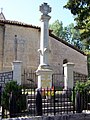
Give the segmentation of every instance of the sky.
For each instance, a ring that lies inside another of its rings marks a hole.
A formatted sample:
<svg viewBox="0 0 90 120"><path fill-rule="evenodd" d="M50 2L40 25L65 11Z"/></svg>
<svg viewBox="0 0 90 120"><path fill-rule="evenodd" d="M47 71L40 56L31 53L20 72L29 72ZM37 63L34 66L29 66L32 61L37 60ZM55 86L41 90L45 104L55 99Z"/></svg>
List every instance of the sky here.
<svg viewBox="0 0 90 120"><path fill-rule="evenodd" d="M52 17L51 18L49 22L49 24L52 24L55 20L59 19L57 20L62 21L64 26L66 26L70 24L70 23L74 23L74 18L72 14L71 15L70 11L62 7L67 3L68 0L0 0L0 8L3 8L3 13L6 19L9 20L17 21L22 22L29 24L35 25L36 26L40 26L40 20L41 12L39 10L39 6L45 2L45 3L49 3L48 4L52 9L51 13L48 14Z"/></svg>

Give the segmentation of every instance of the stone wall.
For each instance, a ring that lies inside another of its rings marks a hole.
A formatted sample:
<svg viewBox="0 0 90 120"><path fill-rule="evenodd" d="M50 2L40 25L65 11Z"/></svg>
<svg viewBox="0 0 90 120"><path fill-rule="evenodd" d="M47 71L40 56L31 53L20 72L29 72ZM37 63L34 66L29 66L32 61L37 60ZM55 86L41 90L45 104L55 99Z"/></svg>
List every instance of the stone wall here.
<svg viewBox="0 0 90 120"><path fill-rule="evenodd" d="M13 60L14 62L15 56L15 52L14 48L15 44L14 42L15 38L15 35L17 35L18 46L17 47L17 57L19 61L23 61L23 68L30 70L31 69L36 70L39 64L39 54L37 50L39 49L40 39L40 30L32 27L27 27L23 25L22 26L10 24L5 24L5 26L4 39L3 39L3 32L0 33L0 45L3 46L3 42L4 41L4 51L2 47L0 47L0 70L2 71L11 70L11 64ZM66 59L70 62L75 63L75 65L74 70L78 72L83 74L87 74L87 57L76 50L55 39L55 38L50 36L49 39L49 44L51 51L49 58L50 62L50 64L52 67L55 73L63 73L63 60ZM3 31L2 26L0 26L0 31ZM1 56L3 53L3 57ZM2 42L2 38L3 40ZM1 66L2 64L2 68ZM3 51L5 52L2 52Z"/></svg>
<svg viewBox="0 0 90 120"><path fill-rule="evenodd" d="M17 35L17 39L18 43L17 48L17 58L19 61L23 61L23 68L28 69L26 68L31 69L36 69L38 67L39 61L39 57L37 53L39 52L37 52L39 44L39 38L40 40L39 35L40 37L39 33L40 34L37 29L23 27L19 26L7 25L5 27L5 39L4 46L5 44L4 51L4 57L3 61L4 59L3 68L4 70L11 69L11 63L15 58L15 52L14 47L15 45L14 41L15 39L15 35Z"/></svg>
<svg viewBox="0 0 90 120"><path fill-rule="evenodd" d="M39 117L40 116L36 117L27 117L23 118L25 117L19 118L13 118L9 119L11 118L7 119L8 120L90 120L90 114L86 114L80 113L82 114L78 113L77 114L73 114L63 115L49 116L45 116ZM4 118L4 120L5 120L5 119Z"/></svg>
<svg viewBox="0 0 90 120"><path fill-rule="evenodd" d="M75 64L74 69L74 71L76 71L80 73L87 74L87 56L84 55L77 51L78 50L73 49L70 47L58 41L51 37L50 38L51 55L50 59L51 58L50 60L52 65L53 64L57 69L57 70L61 72L63 68L62 69L63 61L63 60L67 59L68 62L71 62Z"/></svg>

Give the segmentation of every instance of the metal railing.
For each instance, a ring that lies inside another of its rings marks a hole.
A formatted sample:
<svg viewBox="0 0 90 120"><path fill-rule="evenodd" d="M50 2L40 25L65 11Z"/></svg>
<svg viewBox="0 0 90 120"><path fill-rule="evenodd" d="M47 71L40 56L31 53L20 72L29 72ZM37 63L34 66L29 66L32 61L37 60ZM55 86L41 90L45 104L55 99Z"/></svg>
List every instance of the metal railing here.
<svg viewBox="0 0 90 120"><path fill-rule="evenodd" d="M4 89L5 84L9 81L12 81L13 79L13 71L9 71L7 72L1 72L0 75L0 87L1 85Z"/></svg>
<svg viewBox="0 0 90 120"><path fill-rule="evenodd" d="M30 87L32 88L34 88L32 87L37 88L38 76L37 76L35 71L31 70L31 71L24 70L24 71L22 75L22 85L30 88ZM59 87L59 86L63 87L64 85L64 75L60 73L56 73L52 74L52 86L54 86Z"/></svg>
<svg viewBox="0 0 90 120"><path fill-rule="evenodd" d="M82 82L86 82L88 78L88 76L77 72L73 72L74 77L73 75L74 81L74 85L75 85L77 81Z"/></svg>
<svg viewBox="0 0 90 120"><path fill-rule="evenodd" d="M84 110L89 110L89 104L90 94L89 96L88 91L84 91L82 94L78 92L77 93L74 89L72 90L55 90L55 88L50 88L52 89L47 88L45 89L41 89L36 91L36 89L22 89L22 92L20 96L18 96L18 97L13 94L12 93L12 97L8 96L8 100L7 98L8 103L5 104L8 104L8 108L4 106L1 103L2 109L1 113L2 117L3 118L17 117L24 116L35 116L50 115L65 114L63 113L67 114L71 113L82 112ZM17 103L18 99L20 102ZM17 105L20 104L20 106Z"/></svg>

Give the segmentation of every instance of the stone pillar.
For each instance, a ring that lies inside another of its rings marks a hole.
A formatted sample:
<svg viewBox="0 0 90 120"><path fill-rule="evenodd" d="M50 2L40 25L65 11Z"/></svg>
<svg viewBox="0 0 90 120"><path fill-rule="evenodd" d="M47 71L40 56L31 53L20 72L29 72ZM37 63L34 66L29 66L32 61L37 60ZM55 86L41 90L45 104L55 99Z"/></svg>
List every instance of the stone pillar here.
<svg viewBox="0 0 90 120"><path fill-rule="evenodd" d="M73 83L74 85L73 80L73 75L74 63L71 63L69 62L63 65L64 69L64 88L65 90L70 89L74 88L73 87Z"/></svg>
<svg viewBox="0 0 90 120"><path fill-rule="evenodd" d="M21 85L21 70L22 62L20 61L14 61L12 64L13 76L13 80L17 81L18 84Z"/></svg>
<svg viewBox="0 0 90 120"><path fill-rule="evenodd" d="M47 14L50 12L51 12L51 8L46 4L48 3L45 3L41 5L40 8L41 13L43 13L41 16L41 34L40 45L40 49L38 50L40 54L40 63L39 67L42 68L44 67L47 68L49 67L49 59L48 59L50 51L49 46L49 35L48 24L51 17Z"/></svg>
<svg viewBox="0 0 90 120"><path fill-rule="evenodd" d="M42 88L48 88L46 87L51 88L52 86L52 72L53 74L52 70L48 69L45 69L41 70L37 70L36 72L38 76L38 86L39 90L42 86Z"/></svg>
<svg viewBox="0 0 90 120"><path fill-rule="evenodd" d="M38 49L38 50L40 54L40 63L38 68L36 72L38 76L38 88L45 87L43 88L47 87L51 87L52 79L52 72L51 68L49 64L49 56L50 52L49 45L49 35L48 24L51 17L47 14L51 12L51 7L48 7L50 6L46 4L48 3L44 3L40 6L40 10L42 14L41 17L41 34L40 45L40 49Z"/></svg>

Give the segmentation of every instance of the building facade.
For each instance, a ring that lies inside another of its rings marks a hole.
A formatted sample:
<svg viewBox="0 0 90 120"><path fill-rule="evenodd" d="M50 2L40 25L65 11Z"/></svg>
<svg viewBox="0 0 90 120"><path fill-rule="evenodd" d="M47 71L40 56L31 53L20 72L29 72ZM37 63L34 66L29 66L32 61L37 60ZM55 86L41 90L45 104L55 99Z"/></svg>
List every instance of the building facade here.
<svg viewBox="0 0 90 120"><path fill-rule="evenodd" d="M39 62L39 55L38 51L40 44L40 27L35 26L15 21L11 21L7 20L3 17L1 18L4 18L0 20L0 71L8 71L12 69L12 67L11 63L16 59L20 61L22 61L22 68L25 69L30 70L34 70L34 71L38 68ZM63 75L63 64L67 62L71 62L75 64L74 69L74 71L87 75L88 74L87 69L87 56L81 51L75 47L71 45L65 41L53 35L50 30L49 35L49 43L50 51L49 61L50 65L55 73L62 73Z"/></svg>

